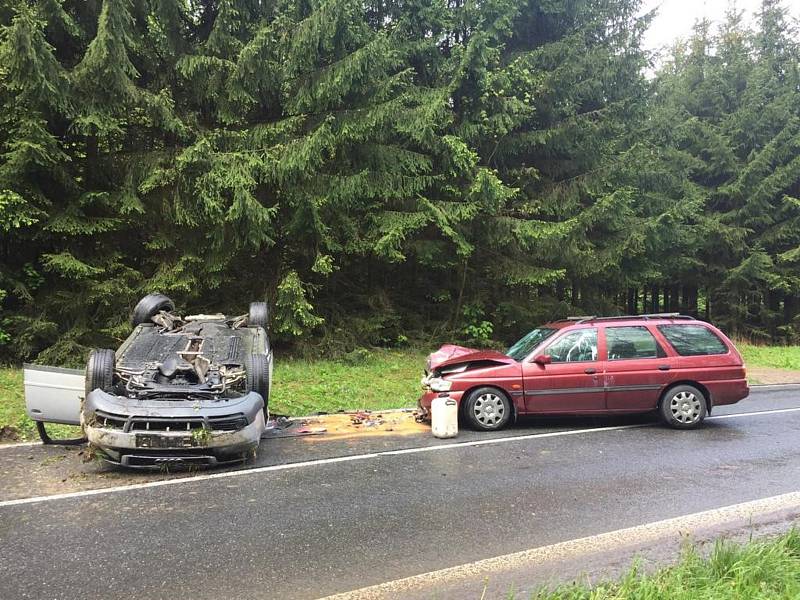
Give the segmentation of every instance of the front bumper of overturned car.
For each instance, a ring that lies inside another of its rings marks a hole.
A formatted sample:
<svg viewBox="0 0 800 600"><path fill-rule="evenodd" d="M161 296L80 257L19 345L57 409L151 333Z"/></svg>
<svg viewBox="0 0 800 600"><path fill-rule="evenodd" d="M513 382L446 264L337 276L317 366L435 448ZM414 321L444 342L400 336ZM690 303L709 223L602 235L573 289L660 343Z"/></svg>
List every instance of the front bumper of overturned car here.
<svg viewBox="0 0 800 600"><path fill-rule="evenodd" d="M87 395L81 417L88 443L101 451L100 455L109 462L135 468L174 466L209 466L242 460L253 454L266 427L263 398L253 391L239 398L212 400L139 400L116 396L97 389Z"/></svg>

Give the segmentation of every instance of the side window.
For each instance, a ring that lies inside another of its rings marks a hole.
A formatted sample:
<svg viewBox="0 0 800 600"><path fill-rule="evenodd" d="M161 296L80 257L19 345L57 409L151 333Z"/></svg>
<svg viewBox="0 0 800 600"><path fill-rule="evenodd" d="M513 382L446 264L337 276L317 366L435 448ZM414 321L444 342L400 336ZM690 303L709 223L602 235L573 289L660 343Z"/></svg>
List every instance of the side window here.
<svg viewBox="0 0 800 600"><path fill-rule="evenodd" d="M606 327L605 332L609 360L618 360L663 357L665 353L649 330L643 326L626 326L624 327Z"/></svg>
<svg viewBox="0 0 800 600"><path fill-rule="evenodd" d="M702 325L682 325L659 325L658 328L679 355L684 356L710 355L727 353L728 349L721 339L711 330Z"/></svg>
<svg viewBox="0 0 800 600"><path fill-rule="evenodd" d="M576 362L580 362L593 361L597 360L597 329L593 328L589 329L588 328L570 332L549 346L545 352L550 355L553 363Z"/></svg>

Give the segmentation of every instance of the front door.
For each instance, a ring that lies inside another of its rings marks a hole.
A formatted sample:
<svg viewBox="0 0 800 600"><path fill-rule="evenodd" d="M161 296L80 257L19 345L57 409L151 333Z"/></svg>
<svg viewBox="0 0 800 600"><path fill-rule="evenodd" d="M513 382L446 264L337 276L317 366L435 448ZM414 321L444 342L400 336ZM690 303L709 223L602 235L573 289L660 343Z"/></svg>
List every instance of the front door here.
<svg viewBox="0 0 800 600"><path fill-rule="evenodd" d="M526 412L533 413L587 413L605 410L604 372L603 361L599 360L598 333L596 328L584 328L568 332L556 339L542 353L551 357L551 363L543 365L530 361L524 363L523 370Z"/></svg>

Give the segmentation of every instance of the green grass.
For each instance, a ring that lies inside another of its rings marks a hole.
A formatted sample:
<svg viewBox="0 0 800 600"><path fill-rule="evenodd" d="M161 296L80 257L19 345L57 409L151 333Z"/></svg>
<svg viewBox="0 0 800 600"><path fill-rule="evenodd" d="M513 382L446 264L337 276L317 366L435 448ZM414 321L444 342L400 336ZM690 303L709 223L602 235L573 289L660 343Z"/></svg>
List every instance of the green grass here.
<svg viewBox="0 0 800 600"><path fill-rule="evenodd" d="M420 394L420 380L428 351L416 350L394 350L374 349L365 356L357 353L348 360L316 360L286 359L276 355L270 406L273 412L294 415L312 414L319 411L330 412L352 409L366 409L377 410L398 407L413 407Z"/></svg>
<svg viewBox="0 0 800 600"><path fill-rule="evenodd" d="M794 530L778 538L741 545L725 542L718 542L708 557L703 557L693 546L685 550L678 564L651 574L643 574L635 568L618 581L593 586L574 584L535 593L529 597L536 600L659 600L663 599L676 600L726 600L730 599L753 600L795 600L800 597L800 531ZM509 598L518 597L511 591Z"/></svg>
<svg viewBox="0 0 800 600"><path fill-rule="evenodd" d="M744 359L747 367L768 367L793 370L800 370L800 346L761 346L741 342L736 344Z"/></svg>
<svg viewBox="0 0 800 600"><path fill-rule="evenodd" d="M414 406L420 393L419 383L427 351L374 349L369 351L355 352L341 360L318 360L312 361L276 356L271 403L271 411L278 414L301 415L352 409L380 410L389 408ZM3 368L0 372L0 428L12 427L21 440L37 439L35 424L25 415L25 410L21 369ZM77 429L66 426L48 425L48 431L55 437L74 437Z"/></svg>
<svg viewBox="0 0 800 600"><path fill-rule="evenodd" d="M0 368L0 441L12 441L16 438L23 440L38 439L34 423L25 413L22 370L13 368ZM72 438L80 436L79 428L71 426L49 424L46 429L52 438Z"/></svg>

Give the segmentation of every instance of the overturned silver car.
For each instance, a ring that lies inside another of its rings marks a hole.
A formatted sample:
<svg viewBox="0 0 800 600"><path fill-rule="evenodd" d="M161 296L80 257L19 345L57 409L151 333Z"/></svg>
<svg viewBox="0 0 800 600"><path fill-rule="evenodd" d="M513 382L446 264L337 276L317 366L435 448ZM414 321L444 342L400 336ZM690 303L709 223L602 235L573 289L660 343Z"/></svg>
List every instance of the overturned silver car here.
<svg viewBox="0 0 800 600"><path fill-rule="evenodd" d="M159 467L173 465L210 465L243 460L254 454L267 422L272 370L272 354L266 330L268 315L266 303L252 302L248 315L229 317L218 315L177 316L172 300L160 294L152 294L143 298L135 308L132 319L133 331L117 350L101 349L90 352L85 374L85 395L80 412L80 422L90 445L106 460L128 467Z"/></svg>

